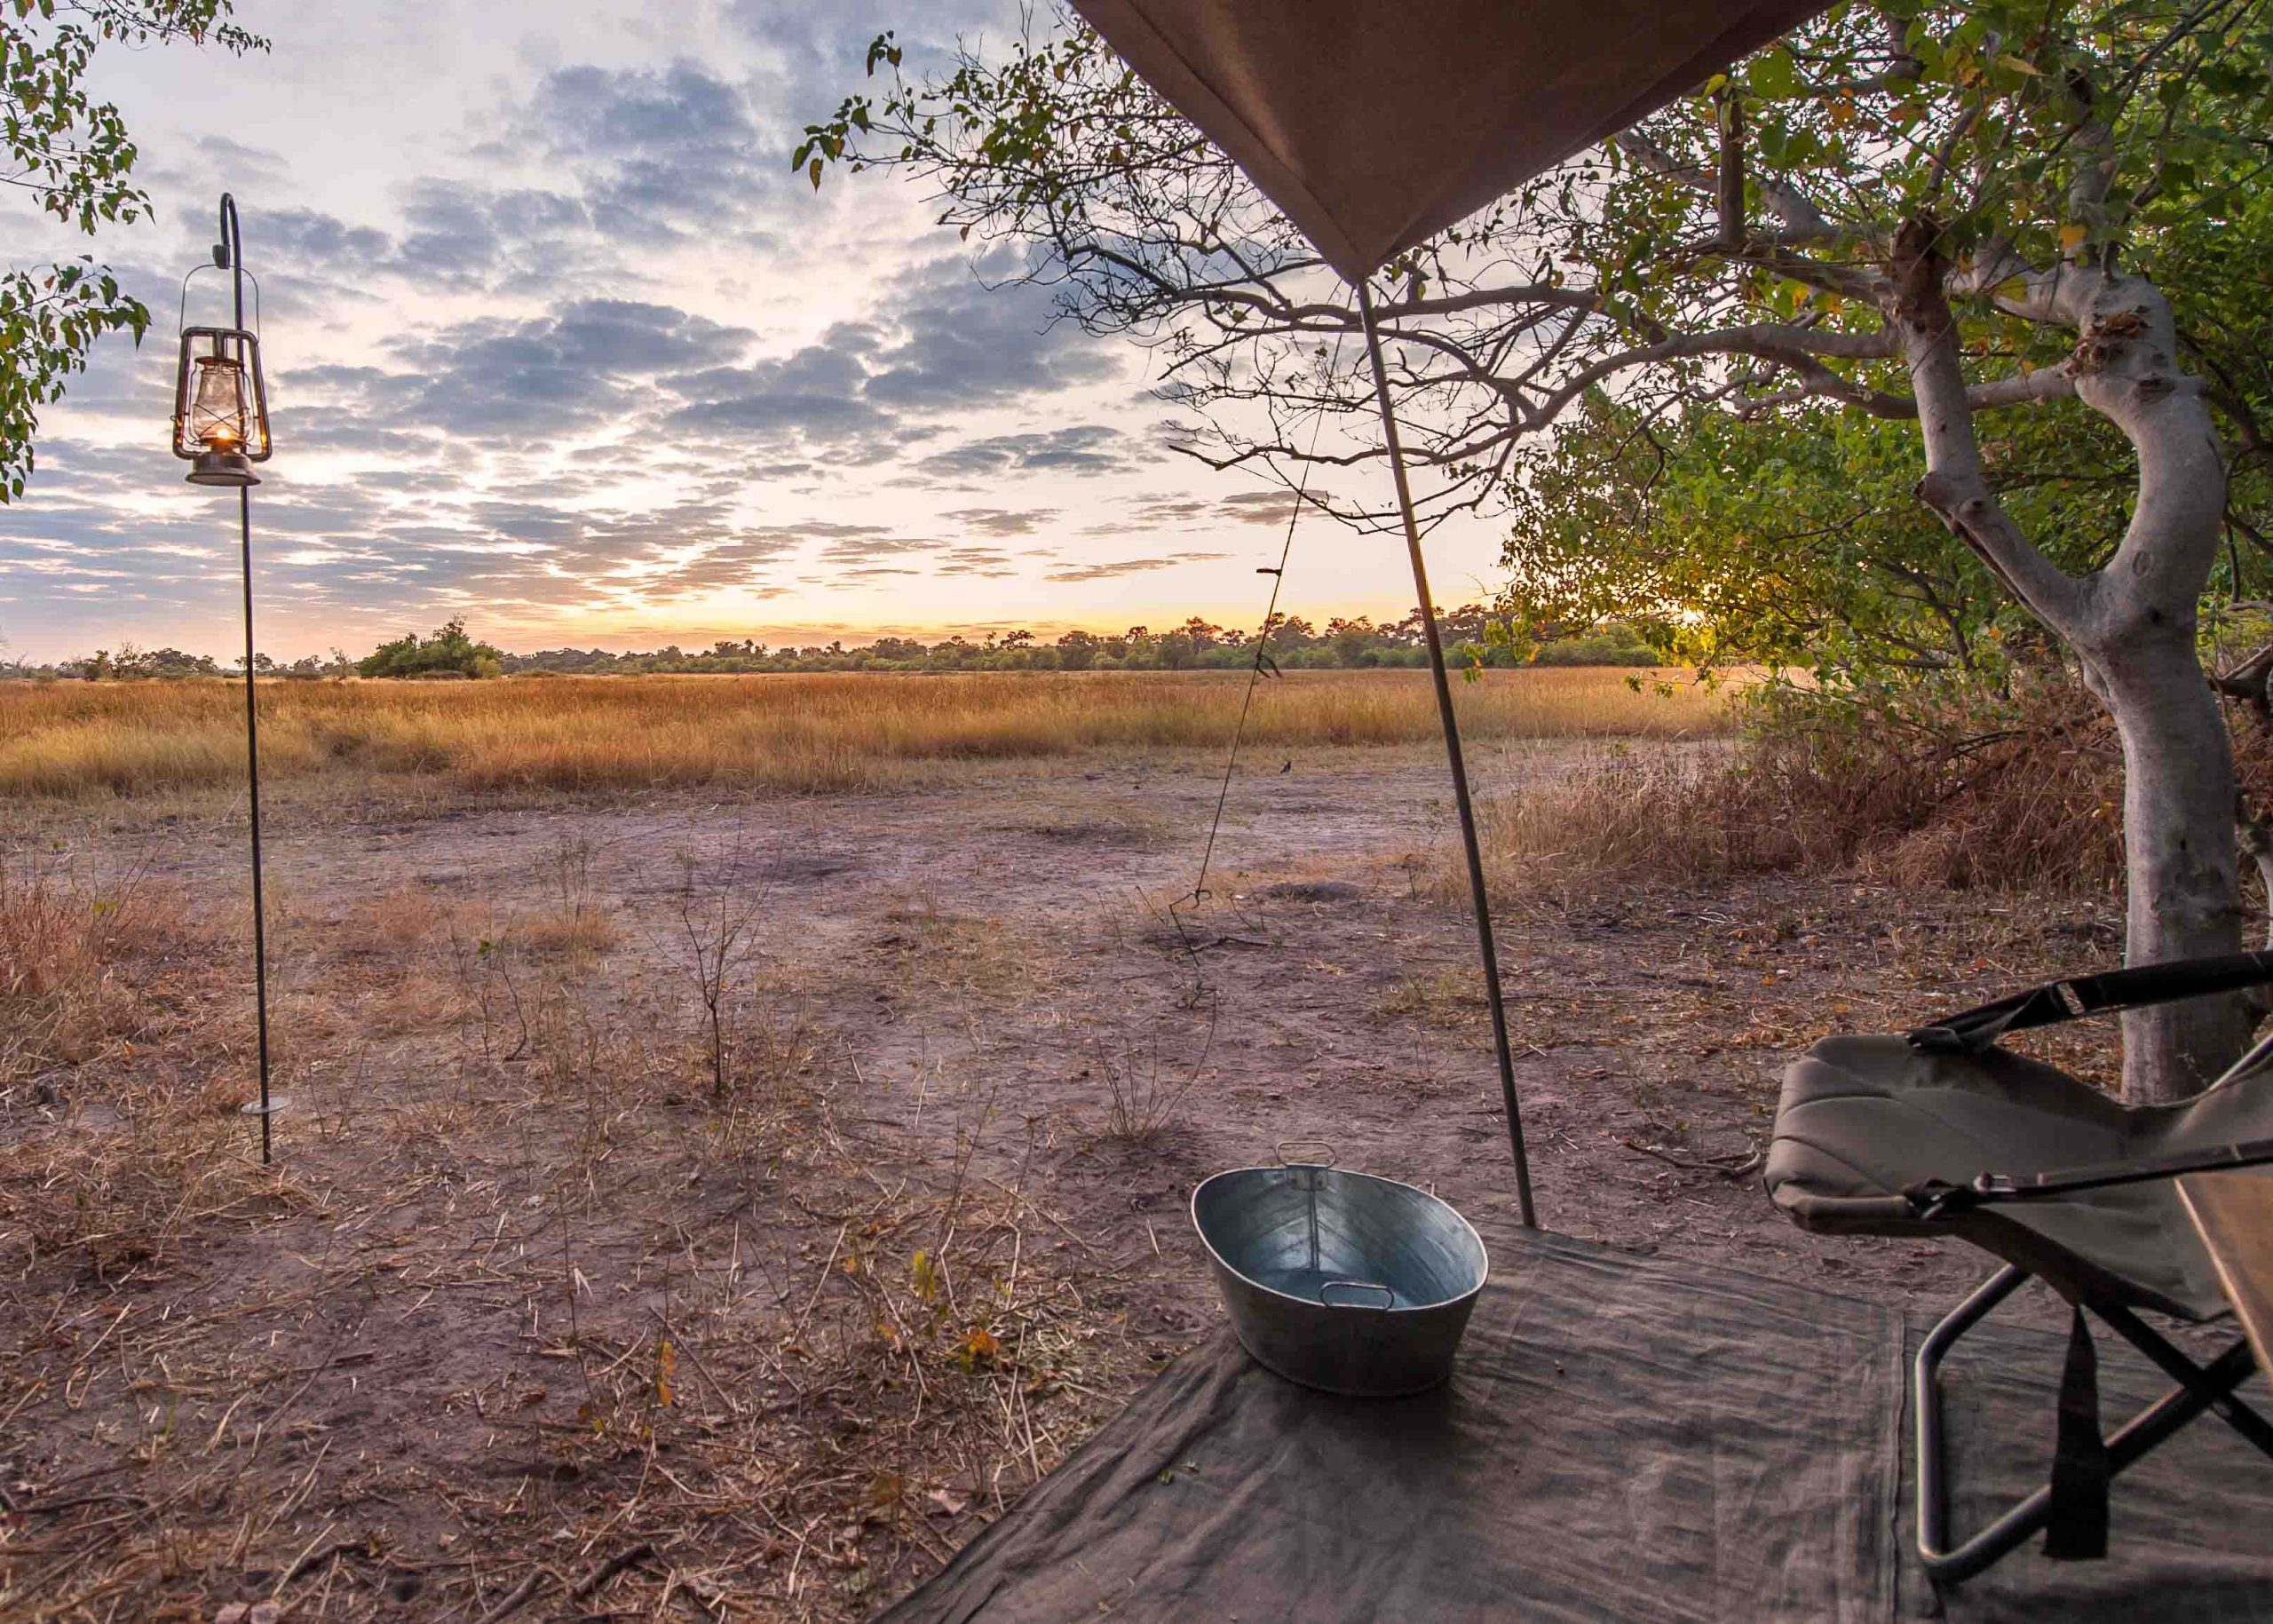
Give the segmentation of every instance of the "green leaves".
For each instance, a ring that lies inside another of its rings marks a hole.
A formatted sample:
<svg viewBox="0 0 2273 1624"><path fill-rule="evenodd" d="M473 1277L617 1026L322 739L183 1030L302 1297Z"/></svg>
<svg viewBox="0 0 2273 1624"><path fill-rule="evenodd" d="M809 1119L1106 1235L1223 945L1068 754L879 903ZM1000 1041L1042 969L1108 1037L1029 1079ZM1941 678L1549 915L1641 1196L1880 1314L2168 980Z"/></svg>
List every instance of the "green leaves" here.
<svg viewBox="0 0 2273 1624"><path fill-rule="evenodd" d="M129 178L139 155L115 105L91 99L83 83L102 45L140 46L176 40L215 44L234 53L265 48L265 41L225 22L232 0L7 0L0 8L0 138L15 186L28 192L45 212L90 235L107 224L130 224L149 214L149 199ZM104 333L127 331L139 342L151 322L148 310L121 291L115 278L87 257L39 270L10 269L0 281L0 502L20 495L31 466L39 409L61 398L70 377L83 369L89 347Z"/></svg>
<svg viewBox="0 0 2273 1624"><path fill-rule="evenodd" d="M149 312L138 302L123 297L109 273L92 273L90 263L75 261L37 271L8 270L0 279L0 501L20 495L32 464L31 446L40 408L61 398L69 377L84 368L86 353L97 337L107 332L127 331L139 342L149 321Z"/></svg>
<svg viewBox="0 0 2273 1624"><path fill-rule="evenodd" d="M1503 606L1529 624L1629 623L1670 660L1802 667L1830 690L1938 670L1992 681L2001 677L2009 641L2028 633L2029 616L1911 495L1920 461L1915 427L1820 405L1751 422L1701 404L1661 415L1596 396L1565 423L1564 433L1528 463L1504 557L1512 579ZM2123 524L2127 454L2108 424L2074 408L1999 420L1983 454L2004 504L2064 568L2087 572Z"/></svg>
<svg viewBox="0 0 2273 1624"><path fill-rule="evenodd" d="M1770 100L1785 99L1797 94L1801 87L1797 67L1789 51L1779 44L1763 51L1754 59L1746 75L1747 86L1754 96Z"/></svg>

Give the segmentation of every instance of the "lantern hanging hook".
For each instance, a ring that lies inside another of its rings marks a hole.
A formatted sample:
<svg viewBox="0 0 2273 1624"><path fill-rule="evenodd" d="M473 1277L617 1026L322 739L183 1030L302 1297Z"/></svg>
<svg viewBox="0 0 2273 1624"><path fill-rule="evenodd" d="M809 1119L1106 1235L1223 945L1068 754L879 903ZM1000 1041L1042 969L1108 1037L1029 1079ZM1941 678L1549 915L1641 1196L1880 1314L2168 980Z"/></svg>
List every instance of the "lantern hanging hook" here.
<svg viewBox="0 0 2273 1624"><path fill-rule="evenodd" d="M240 224L233 195L225 192L220 198L218 215L218 240L211 246L210 265L194 265L183 279L178 326L186 326L186 297L189 281L201 272L212 267L231 272L234 308L233 326L245 330L244 285L249 279L253 283L254 315L251 331L257 335L261 323L259 281L244 268Z"/></svg>
<svg viewBox="0 0 2273 1624"><path fill-rule="evenodd" d="M213 255L216 265L232 271L234 307L234 325L240 329L244 327L242 256L241 229L233 194L226 192L220 197L218 210L219 240L214 246Z"/></svg>

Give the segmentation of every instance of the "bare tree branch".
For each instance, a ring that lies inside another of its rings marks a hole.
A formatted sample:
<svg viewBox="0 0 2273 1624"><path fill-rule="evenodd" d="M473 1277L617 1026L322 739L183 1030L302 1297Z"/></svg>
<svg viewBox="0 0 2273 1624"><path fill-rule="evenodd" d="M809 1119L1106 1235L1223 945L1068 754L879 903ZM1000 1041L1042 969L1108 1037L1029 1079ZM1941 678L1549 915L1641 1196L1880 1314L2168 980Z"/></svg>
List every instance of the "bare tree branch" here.
<svg viewBox="0 0 2273 1624"><path fill-rule="evenodd" d="M2043 368L1969 387L1964 395L1968 407L1976 411L2056 399L2072 399L2076 393L2073 376L2063 368Z"/></svg>

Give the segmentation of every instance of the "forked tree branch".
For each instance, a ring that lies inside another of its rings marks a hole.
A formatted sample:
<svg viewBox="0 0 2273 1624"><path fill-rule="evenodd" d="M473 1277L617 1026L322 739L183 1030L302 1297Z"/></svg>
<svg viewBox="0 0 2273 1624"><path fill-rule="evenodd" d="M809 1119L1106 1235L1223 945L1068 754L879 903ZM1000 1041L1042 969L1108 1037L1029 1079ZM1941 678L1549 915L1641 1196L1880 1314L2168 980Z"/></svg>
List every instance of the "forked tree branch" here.
<svg viewBox="0 0 2273 1624"><path fill-rule="evenodd" d="M1939 250L1940 225L1926 216L1906 221L1897 236L1893 266L1898 294L1897 314L1925 445L1928 471L1916 488L1921 500L2047 624L2071 638L2078 625L2083 588L2031 544L1990 489L1984 476L1958 341L1957 325L1943 286L1947 265Z"/></svg>

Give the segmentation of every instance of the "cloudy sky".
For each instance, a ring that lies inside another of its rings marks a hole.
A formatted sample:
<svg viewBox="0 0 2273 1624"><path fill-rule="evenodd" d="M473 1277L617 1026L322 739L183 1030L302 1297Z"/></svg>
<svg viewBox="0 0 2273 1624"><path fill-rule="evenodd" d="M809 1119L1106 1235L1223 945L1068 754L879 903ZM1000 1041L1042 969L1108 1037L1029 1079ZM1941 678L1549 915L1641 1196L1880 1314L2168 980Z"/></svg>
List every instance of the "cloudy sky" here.
<svg viewBox="0 0 2273 1624"><path fill-rule="evenodd" d="M97 83L128 115L158 218L93 243L160 317L140 352L115 340L45 422L32 485L0 518L0 636L10 656L43 661L126 641L223 654L238 639L233 500L185 485L165 444L180 273L205 257L218 193L234 191L262 302L278 451L254 500L263 649L285 659L429 627L454 613L507 647L702 646L721 636L780 642L1168 622L1192 613L1244 627L1258 617L1285 503L1251 477L1218 474L1168 450L1149 354L1051 323L1044 293L982 285L989 250L934 226L920 190L892 177L833 177L819 194L787 164L799 131L859 82L867 40L888 26L913 47L1005 37L1016 11L979 0L704 0L639 8L582 0L446 0L412 6L343 0L241 0L240 21L273 39L271 53L241 59L179 47L114 55ZM1411 601L1399 543L1309 520L1297 540L1286 606L1303 614L1402 614ZM1493 539L1477 527L1432 540L1443 598L1468 598L1490 574ZM0 215L17 264L81 250L21 210ZM210 271L192 282L191 321L219 317L226 279Z"/></svg>

